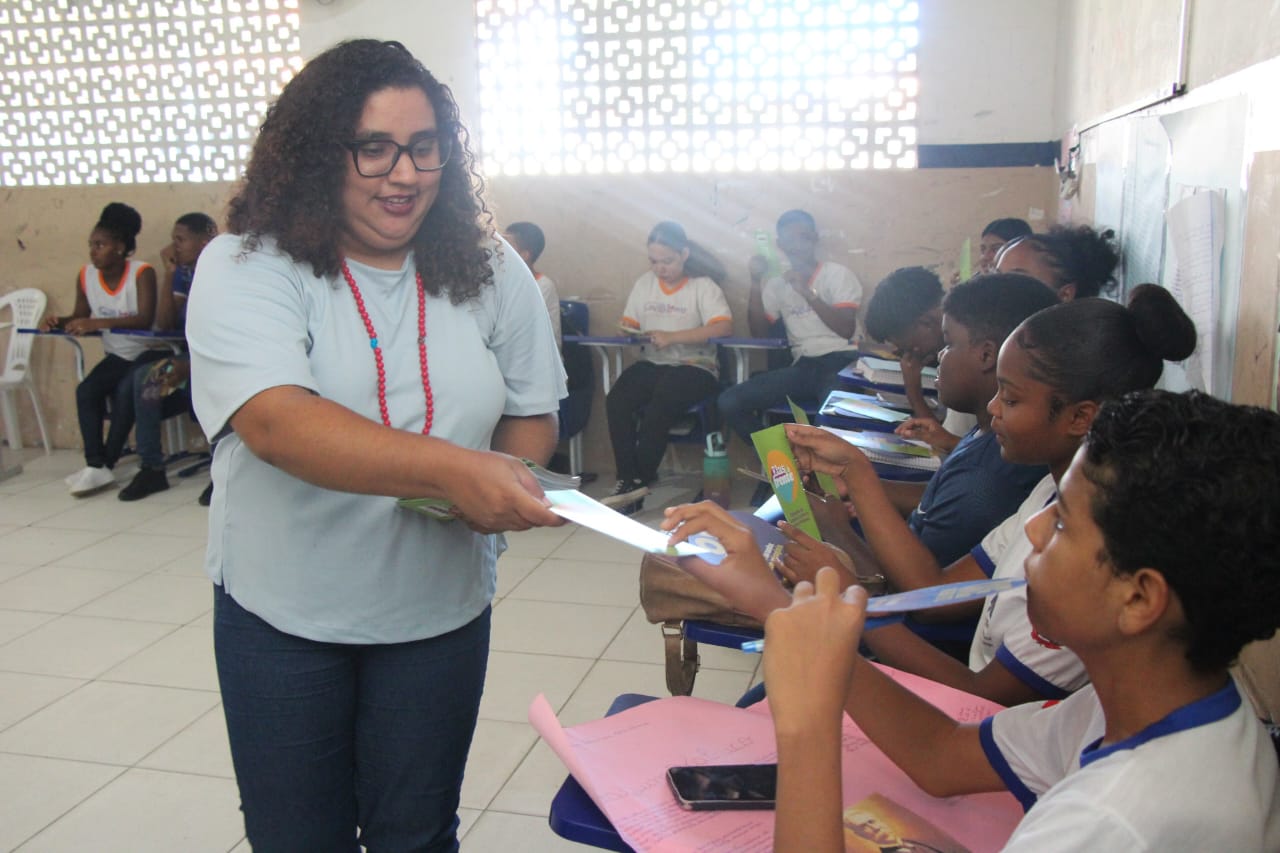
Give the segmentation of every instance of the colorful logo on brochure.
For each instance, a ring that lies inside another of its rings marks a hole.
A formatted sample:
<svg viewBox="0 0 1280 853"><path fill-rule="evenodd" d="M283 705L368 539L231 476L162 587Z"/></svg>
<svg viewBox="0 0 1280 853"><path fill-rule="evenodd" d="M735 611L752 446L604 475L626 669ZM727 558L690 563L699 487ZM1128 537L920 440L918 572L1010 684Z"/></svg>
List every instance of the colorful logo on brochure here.
<svg viewBox="0 0 1280 853"><path fill-rule="evenodd" d="M774 491L780 501L791 502L796 500L799 489L799 475L791 459L784 453L778 450L769 450L766 456L766 465L768 469L770 481Z"/></svg>

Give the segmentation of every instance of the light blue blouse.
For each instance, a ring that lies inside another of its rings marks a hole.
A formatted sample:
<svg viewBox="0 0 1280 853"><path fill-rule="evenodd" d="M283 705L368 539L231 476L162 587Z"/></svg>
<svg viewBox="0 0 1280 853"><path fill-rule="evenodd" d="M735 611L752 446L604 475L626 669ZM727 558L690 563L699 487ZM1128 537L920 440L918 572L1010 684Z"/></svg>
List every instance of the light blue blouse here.
<svg viewBox="0 0 1280 853"><path fill-rule="evenodd" d="M309 266L296 263L267 238L256 251L244 253L238 235L221 235L202 252L192 289L186 328L193 364L192 394L202 427L210 438L226 433L215 447L206 573L242 606L282 631L314 640L349 643L396 643L439 635L466 624L480 614L494 596L497 537L476 534L460 522L441 523L396 507L395 498L344 493L316 487L261 461L228 427L231 416L257 393L282 385L297 385L379 422L375 361L366 331L344 280L316 278ZM435 402L432 435L471 449L487 449L500 416L535 416L556 411L566 383L550 323L531 273L509 246L495 243L494 280L477 298L455 307L445 295L427 298L426 320L429 373ZM401 270L387 271L349 262L383 350L387 376L387 403L393 427L419 433L425 420L425 406L417 347L417 304L412 254Z"/></svg>

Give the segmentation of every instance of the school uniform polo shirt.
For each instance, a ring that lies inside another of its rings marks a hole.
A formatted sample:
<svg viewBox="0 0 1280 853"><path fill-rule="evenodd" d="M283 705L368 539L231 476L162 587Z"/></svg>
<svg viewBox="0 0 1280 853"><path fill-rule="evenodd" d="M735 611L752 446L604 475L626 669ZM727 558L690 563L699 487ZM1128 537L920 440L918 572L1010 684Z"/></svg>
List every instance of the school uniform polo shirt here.
<svg viewBox="0 0 1280 853"><path fill-rule="evenodd" d="M827 326L804 297L780 276L767 280L762 289L762 303L769 323L783 320L791 347L793 358L816 357L852 349L850 340L839 335ZM862 285L852 271L836 263L823 262L815 271L809 283L810 290L825 303L836 308L859 308L862 296Z"/></svg>

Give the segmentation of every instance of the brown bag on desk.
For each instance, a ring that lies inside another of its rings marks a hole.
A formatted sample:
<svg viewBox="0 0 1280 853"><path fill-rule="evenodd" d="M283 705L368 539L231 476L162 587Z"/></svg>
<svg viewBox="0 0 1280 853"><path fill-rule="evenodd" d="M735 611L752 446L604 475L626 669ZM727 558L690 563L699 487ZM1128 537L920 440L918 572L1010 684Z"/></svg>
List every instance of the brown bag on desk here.
<svg viewBox="0 0 1280 853"><path fill-rule="evenodd" d="M689 695L698 669L697 643L684 638L683 624L684 620L700 620L728 626L761 628L761 622L735 610L723 596L682 569L672 557L650 553L643 558L640 570L640 601L649 622L661 625L664 638L667 686L672 695Z"/></svg>

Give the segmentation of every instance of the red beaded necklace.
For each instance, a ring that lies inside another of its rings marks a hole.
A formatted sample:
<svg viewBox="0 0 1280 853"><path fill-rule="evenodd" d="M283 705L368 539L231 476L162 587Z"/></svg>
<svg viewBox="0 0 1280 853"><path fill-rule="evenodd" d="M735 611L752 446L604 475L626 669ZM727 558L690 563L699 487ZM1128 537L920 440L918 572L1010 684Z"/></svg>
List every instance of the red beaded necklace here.
<svg viewBox="0 0 1280 853"><path fill-rule="evenodd" d="M391 427L386 394L386 377L383 357L376 331L367 311L360 291L344 258L341 271L352 293L355 303L368 335L376 364L379 406L382 420L385 426ZM418 337L419 359L426 406L425 422L422 432L425 436L429 433L433 423L434 403L427 361L425 315L425 290L420 272L416 272L415 277L418 300Z"/></svg>

